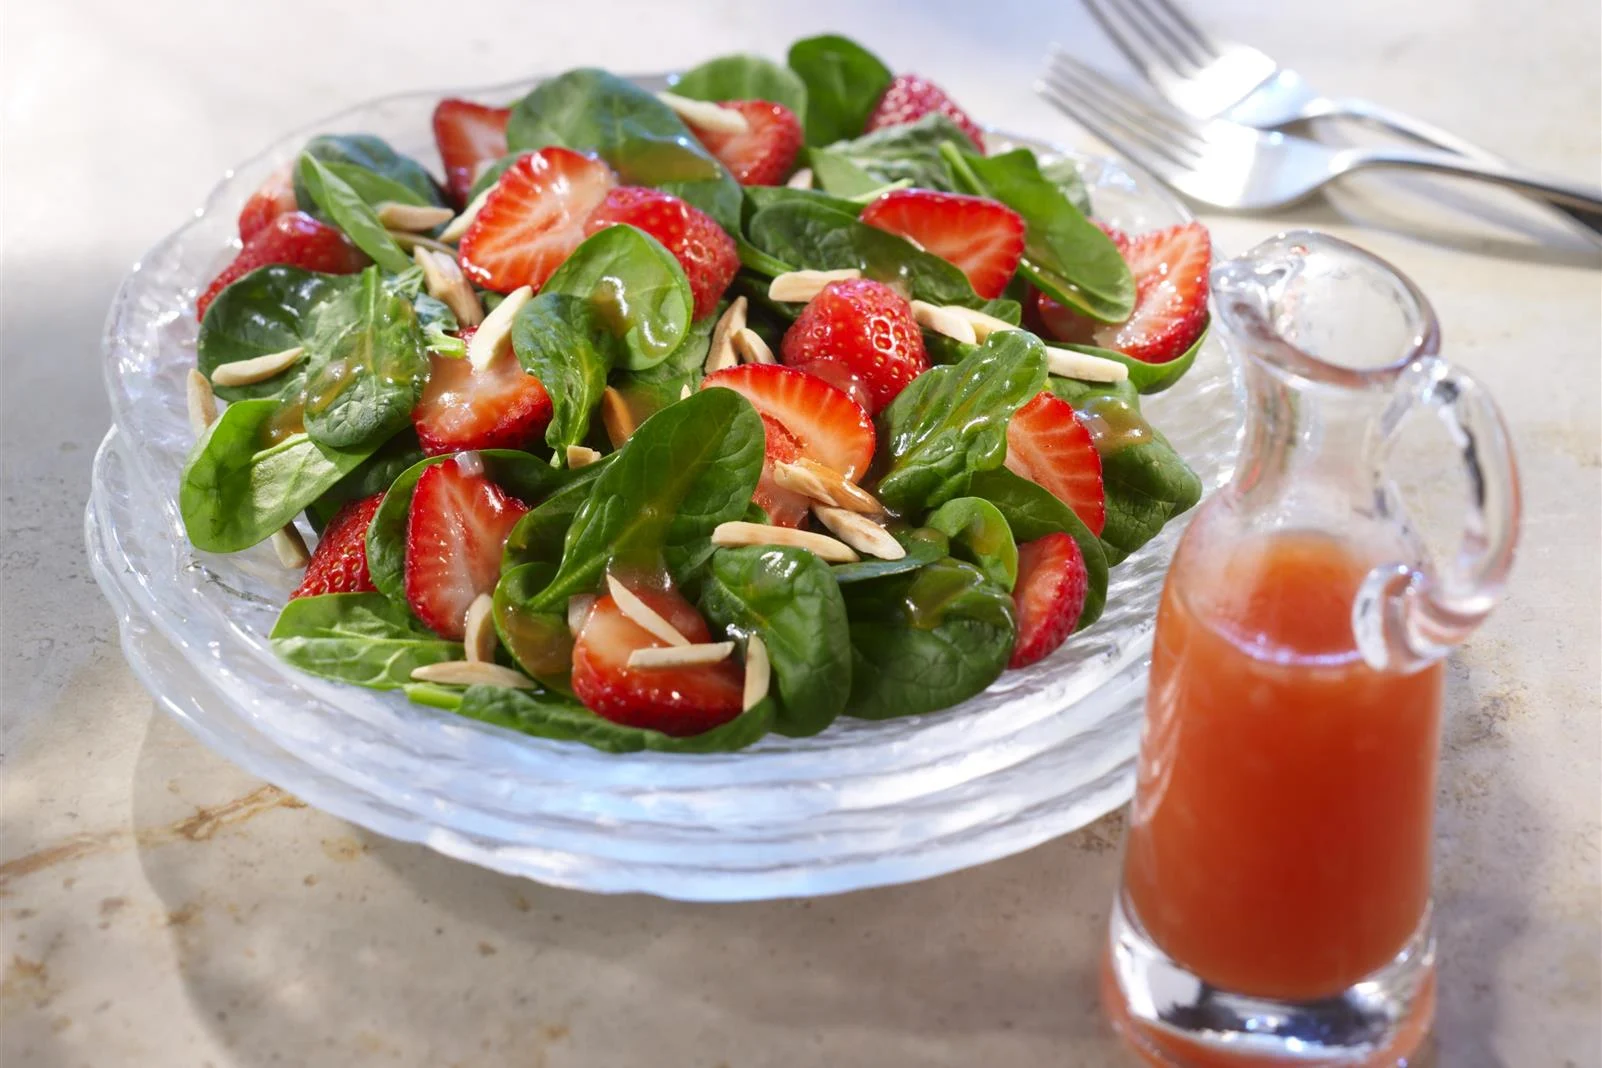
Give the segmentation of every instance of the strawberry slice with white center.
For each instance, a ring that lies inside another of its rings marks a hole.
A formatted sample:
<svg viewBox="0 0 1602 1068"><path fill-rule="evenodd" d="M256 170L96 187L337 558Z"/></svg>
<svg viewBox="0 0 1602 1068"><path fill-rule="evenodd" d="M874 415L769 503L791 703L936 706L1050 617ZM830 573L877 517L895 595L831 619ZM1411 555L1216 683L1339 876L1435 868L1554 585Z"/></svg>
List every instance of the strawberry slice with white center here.
<svg viewBox="0 0 1602 1068"><path fill-rule="evenodd" d="M463 205L481 168L507 154L508 149L506 129L511 109L488 106L461 99L448 98L440 101L432 116L433 131L446 174L448 191L457 205Z"/></svg>
<svg viewBox="0 0 1602 1068"><path fill-rule="evenodd" d="M803 142L802 126L793 111L781 104L760 100L730 100L718 102L720 107L738 112L747 120L745 132L733 133L704 130L690 125L691 130L707 149L726 166L741 185L780 185L790 172Z"/></svg>
<svg viewBox="0 0 1602 1068"><path fill-rule="evenodd" d="M577 698L600 716L614 722L676 736L696 735L735 718L742 710L743 670L731 657L711 664L629 668L629 657L635 650L667 647L667 643L630 619L609 594L597 598L578 632L573 649L571 685ZM694 645L713 641L704 620L686 600L674 592L648 588L645 584L630 583L628 588Z"/></svg>
<svg viewBox="0 0 1602 1068"><path fill-rule="evenodd" d="M1101 459L1088 430L1076 419L1072 405L1049 392L1042 392L1013 415L1007 429L1007 455L1004 464L1009 470L1040 485L1070 507L1092 533L1099 535L1105 527L1106 511Z"/></svg>
<svg viewBox="0 0 1602 1068"><path fill-rule="evenodd" d="M775 525L798 528L803 525L809 513L810 503L807 497L778 485L773 476L773 465L778 462L791 463L802 458L802 451L794 436L777 420L770 415L762 414L765 433L765 453L763 469L753 497L754 502L761 507Z"/></svg>
<svg viewBox="0 0 1602 1068"><path fill-rule="evenodd" d="M479 594L492 592L499 577L503 546L512 529L529 507L507 494L485 476L476 456L470 453L425 468L416 485L408 514L404 580L407 603L418 618L442 637L455 640L464 638L467 609Z"/></svg>
<svg viewBox="0 0 1602 1068"><path fill-rule="evenodd" d="M1025 247L1025 224L1021 216L1000 202L982 197L917 189L892 190L869 203L860 214L861 222L912 240L926 251L959 267L965 273L978 296L988 299L999 297L1016 271Z"/></svg>
<svg viewBox="0 0 1602 1068"><path fill-rule="evenodd" d="M1061 646L1077 625L1088 593L1088 572L1079 546L1069 534L1059 532L1019 545L1019 574L1013 594L1019 633L1008 666L1018 668L1037 662Z"/></svg>
<svg viewBox="0 0 1602 1068"><path fill-rule="evenodd" d="M731 388L745 397L760 414L772 418L792 435L802 455L831 468L850 480L860 479L872 462L876 439L873 424L867 412L842 391L812 375L794 368L775 364L746 364L718 371L704 378L702 388Z"/></svg>
<svg viewBox="0 0 1602 1068"><path fill-rule="evenodd" d="M536 377L526 372L513 354L504 351L483 369L475 369L467 359L430 354L431 370L421 399L411 414L423 452L430 456L480 449L528 449L538 443L550 422L553 410L549 395ZM464 339L472 336L472 329L462 331Z"/></svg>
<svg viewBox="0 0 1602 1068"><path fill-rule="evenodd" d="M521 157L504 172L460 241L459 258L463 270L475 284L505 294L527 284L537 290L585 237L585 222L618 181L604 161L559 146L548 146Z"/></svg>

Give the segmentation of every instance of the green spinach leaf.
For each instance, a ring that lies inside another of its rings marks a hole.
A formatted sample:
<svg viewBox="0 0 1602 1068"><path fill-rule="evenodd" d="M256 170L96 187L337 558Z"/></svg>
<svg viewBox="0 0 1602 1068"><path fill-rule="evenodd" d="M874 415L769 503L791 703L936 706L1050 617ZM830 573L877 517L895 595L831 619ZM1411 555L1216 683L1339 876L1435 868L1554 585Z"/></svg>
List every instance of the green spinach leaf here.
<svg viewBox="0 0 1602 1068"><path fill-rule="evenodd" d="M642 371L621 370L613 373L612 385L623 395L625 402L641 422L658 411L682 399L686 388L692 394L699 389L714 327L722 309L717 314L709 315L693 323L683 342L669 358L653 367Z"/></svg>
<svg viewBox="0 0 1602 1068"><path fill-rule="evenodd" d="M425 458L415 433L409 430L398 434L386 442L309 506L306 511L316 530L320 531L337 510L345 503L385 492L404 471Z"/></svg>
<svg viewBox="0 0 1602 1068"><path fill-rule="evenodd" d="M544 438L555 452L556 462L565 462L565 448L584 442L590 428L591 415L602 396L612 364L614 348L591 299L568 294L541 292L519 310L512 323L512 346L523 368L539 379L551 400L553 413Z"/></svg>
<svg viewBox="0 0 1602 1068"><path fill-rule="evenodd" d="M282 264L258 268L227 287L212 301L201 324L197 346L197 366L209 378L217 366L309 344L316 308L358 285L357 276L321 274ZM243 386L213 386L217 396L227 401L287 395L298 390L305 371L304 360L288 370L265 381Z"/></svg>
<svg viewBox="0 0 1602 1068"><path fill-rule="evenodd" d="M972 563L992 582L1011 592L1015 587L1018 571L1018 551L1013 535L1004 517L996 506L981 497L961 497L948 501L929 515L926 525L949 536L952 556Z"/></svg>
<svg viewBox="0 0 1602 1068"><path fill-rule="evenodd" d="M974 143L960 126L943 114L932 112L911 123L882 128L853 139L810 150L808 157L820 186L832 194L848 196L865 192L863 176L878 186L900 181L916 187L947 192L962 191L952 173L952 166L941 147L949 143L952 151L973 150Z"/></svg>
<svg viewBox="0 0 1602 1068"><path fill-rule="evenodd" d="M1101 535L1109 564L1117 564L1156 536L1167 522L1196 505L1204 491L1200 480L1157 429L1149 424L1132 398L1111 393L1086 391L1075 404L1077 417L1087 428L1101 456L1108 517Z"/></svg>
<svg viewBox="0 0 1602 1068"><path fill-rule="evenodd" d="M1078 163L1070 157L1057 157L1038 162L1039 169L1043 177L1058 187L1059 191L1086 217L1093 215L1091 201Z"/></svg>
<svg viewBox="0 0 1602 1068"><path fill-rule="evenodd" d="M296 166L297 179L324 214L385 271L399 273L412 267L412 259L400 247L380 222L374 209L346 182L313 156L303 153Z"/></svg>
<svg viewBox="0 0 1602 1068"><path fill-rule="evenodd" d="M843 36L823 35L797 41L790 48L787 59L789 67L798 74L805 86L807 102L805 129L807 145L821 145L856 136L862 132L870 114L892 79L892 73L878 58L861 46Z"/></svg>
<svg viewBox="0 0 1602 1068"><path fill-rule="evenodd" d="M1108 577L1108 563L1102 543L1078 518L1069 507L1045 489L1005 468L1001 467L979 473L972 480L970 492L991 502L1002 514L1019 545L1056 532L1068 533L1077 542L1086 565L1088 582L1086 601L1076 629L1084 629L1099 618L1105 606Z"/></svg>
<svg viewBox="0 0 1602 1068"><path fill-rule="evenodd" d="M806 85L798 74L763 57L746 54L735 54L712 59L684 73L671 86L671 92L693 99L717 102L740 100L761 100L786 106L805 124L807 101Z"/></svg>
<svg viewBox="0 0 1602 1068"><path fill-rule="evenodd" d="M892 530L893 534L906 551L906 555L897 560L865 558L855 562L832 565L831 571L836 582L843 585L914 571L943 559L949 555L949 541L945 534L927 527Z"/></svg>
<svg viewBox="0 0 1602 1068"><path fill-rule="evenodd" d="M569 680L574 639L568 627L565 604L554 611L535 610L528 605L550 582L558 569L555 561L541 560L516 566L502 574L492 595L493 619L502 645L521 668L547 688L564 693L570 693Z"/></svg>
<svg viewBox="0 0 1602 1068"><path fill-rule="evenodd" d="M342 164L349 168L360 168L406 188L414 196L414 202L446 206L447 200L425 168L413 160L398 153L383 139L369 134L349 134L345 135L326 135L313 138L303 147L303 152L326 164ZM294 180L297 203L301 210L317 214L318 202L313 199L297 171Z"/></svg>
<svg viewBox="0 0 1602 1068"><path fill-rule="evenodd" d="M680 347L691 325L693 298L686 274L674 255L654 238L631 225L614 225L601 230L580 244L542 286L541 294L561 294L588 299L593 308L592 320L617 342L615 365L642 371L663 362Z"/></svg>
<svg viewBox="0 0 1602 1068"><path fill-rule="evenodd" d="M346 183L363 201L376 210L380 204L387 202L424 206L442 206L419 194L410 187L363 166L336 160L322 161L325 168Z"/></svg>
<svg viewBox="0 0 1602 1068"><path fill-rule="evenodd" d="M592 492L593 484L612 462L614 454L584 467L559 471L553 489L514 526L504 547L501 566L503 574L521 565L532 563L549 563L553 572L560 561L567 532L579 508Z"/></svg>
<svg viewBox="0 0 1602 1068"><path fill-rule="evenodd" d="M745 193L748 217L765 208L782 203L810 203L856 217L862 205L854 200L815 189L802 189L785 186L752 186L746 188ZM789 269L789 265L782 265L784 269ZM757 263L746 266L758 267Z"/></svg>
<svg viewBox="0 0 1602 1068"><path fill-rule="evenodd" d="M412 670L426 665L464 657L462 644L440 639L411 616L408 609L377 593L338 593L289 600L269 636L275 653L286 662L312 675L376 689L397 689L410 683Z"/></svg>

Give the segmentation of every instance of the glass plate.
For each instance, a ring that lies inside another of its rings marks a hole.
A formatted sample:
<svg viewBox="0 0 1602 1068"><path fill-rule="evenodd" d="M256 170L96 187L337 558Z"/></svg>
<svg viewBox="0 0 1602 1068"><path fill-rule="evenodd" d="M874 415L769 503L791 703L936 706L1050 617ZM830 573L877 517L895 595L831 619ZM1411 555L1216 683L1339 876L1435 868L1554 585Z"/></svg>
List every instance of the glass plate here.
<svg viewBox="0 0 1602 1068"><path fill-rule="evenodd" d="M1153 618L1164 571L1181 529L1177 523L1114 571L1105 616L1041 664L1005 675L980 697L940 713L886 722L841 721L817 738L768 738L745 752L723 755L605 754L580 745L532 738L379 693L312 678L277 661L265 636L298 576L281 569L267 545L229 557L196 552L184 536L176 501L179 473L192 442L185 411L184 375L195 363L194 295L233 255L236 215L248 194L316 132L372 132L439 170L428 123L439 92L393 96L354 108L286 138L224 178L195 217L137 263L111 308L104 342L105 376L115 425L97 454L85 533L97 580L119 615L124 653L159 703L208 745L257 775L346 820L483 866L557 885L603 892L641 891L686 900L735 900L829 893L924 878L1008 855L1082 826L1122 803L1129 795ZM1179 388L1147 400L1144 408L1212 489L1225 477L1239 425L1239 408L1228 362L1215 336ZM1190 218L1148 175L1110 159L1078 159L1100 218L1135 232ZM461 92L463 96L511 101L534 82ZM1029 144L1049 156L1061 151L1024 138L997 135L996 143Z"/></svg>

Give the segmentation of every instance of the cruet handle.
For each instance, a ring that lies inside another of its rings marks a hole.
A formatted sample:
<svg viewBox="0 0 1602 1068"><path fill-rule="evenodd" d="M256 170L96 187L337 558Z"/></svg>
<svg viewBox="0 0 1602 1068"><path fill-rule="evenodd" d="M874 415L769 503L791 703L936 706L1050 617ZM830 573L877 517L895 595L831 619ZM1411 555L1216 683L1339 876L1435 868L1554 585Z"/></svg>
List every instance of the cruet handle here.
<svg viewBox="0 0 1602 1068"><path fill-rule="evenodd" d="M1391 440L1410 413L1421 406L1433 412L1445 427L1466 468L1471 493L1465 526L1454 557L1420 564L1393 563L1376 566L1367 576L1353 605L1353 625L1359 651L1375 670L1414 670L1440 659L1481 625L1502 594L1513 561L1519 531L1521 506L1518 472L1506 424L1485 388L1469 374L1434 356L1417 359L1405 369L1379 428L1385 440Z"/></svg>

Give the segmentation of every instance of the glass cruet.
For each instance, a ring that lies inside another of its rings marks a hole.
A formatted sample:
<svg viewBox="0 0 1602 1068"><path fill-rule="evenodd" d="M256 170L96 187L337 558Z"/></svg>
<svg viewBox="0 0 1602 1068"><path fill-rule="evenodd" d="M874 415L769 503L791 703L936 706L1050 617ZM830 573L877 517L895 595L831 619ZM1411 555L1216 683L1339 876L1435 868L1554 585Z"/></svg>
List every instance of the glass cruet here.
<svg viewBox="0 0 1602 1068"><path fill-rule="evenodd" d="M1519 527L1519 480L1505 424L1483 386L1439 357L1439 327L1427 299L1410 280L1380 258L1328 235L1297 230L1272 239L1212 271L1215 312L1232 340L1245 390L1246 420L1233 477L1202 505L1175 553L1159 608L1135 796L1103 976L1107 1009L1126 1040L1152 1064L1396 1065L1407 1063L1428 1032L1434 1005L1434 945L1430 930L1430 868L1443 658L1484 620L1504 589ZM1409 516L1390 473L1402 428L1416 412L1437 417L1465 471L1471 497L1455 551L1435 557Z"/></svg>

